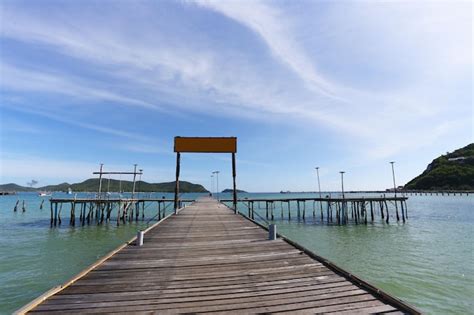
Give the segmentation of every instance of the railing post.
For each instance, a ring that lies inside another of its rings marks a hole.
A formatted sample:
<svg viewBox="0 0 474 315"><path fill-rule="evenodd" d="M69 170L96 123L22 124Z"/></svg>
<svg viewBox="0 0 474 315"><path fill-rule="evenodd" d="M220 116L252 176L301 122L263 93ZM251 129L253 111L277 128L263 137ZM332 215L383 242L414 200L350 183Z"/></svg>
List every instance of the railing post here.
<svg viewBox="0 0 474 315"><path fill-rule="evenodd" d="M269 224L269 230L268 228L269 234L269 240L276 240L277 238L277 232L276 225L274 224Z"/></svg>
<svg viewBox="0 0 474 315"><path fill-rule="evenodd" d="M139 246L143 246L144 240L144 231L138 231L137 234L136 245Z"/></svg>

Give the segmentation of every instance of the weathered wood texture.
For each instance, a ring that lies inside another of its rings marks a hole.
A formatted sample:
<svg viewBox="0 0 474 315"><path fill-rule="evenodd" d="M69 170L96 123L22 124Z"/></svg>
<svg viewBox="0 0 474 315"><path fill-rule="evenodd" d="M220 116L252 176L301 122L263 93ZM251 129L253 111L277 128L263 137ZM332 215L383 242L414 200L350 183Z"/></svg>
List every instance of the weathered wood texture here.
<svg viewBox="0 0 474 315"><path fill-rule="evenodd" d="M130 244L71 285L50 297L33 309L31 313L146 313L155 312L160 314L209 312L218 313L276 313L280 312L303 313L319 313L334 312L351 313L400 312L397 308L344 277L282 240L269 241L267 231L233 212L225 206L211 199L201 199L146 233L143 247Z"/></svg>

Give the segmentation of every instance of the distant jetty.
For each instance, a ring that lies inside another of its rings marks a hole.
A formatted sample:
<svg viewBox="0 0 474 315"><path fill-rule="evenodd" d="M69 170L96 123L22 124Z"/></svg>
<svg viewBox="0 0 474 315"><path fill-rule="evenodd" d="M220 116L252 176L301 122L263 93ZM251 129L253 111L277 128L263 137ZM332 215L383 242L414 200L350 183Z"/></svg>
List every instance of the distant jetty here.
<svg viewBox="0 0 474 315"><path fill-rule="evenodd" d="M16 193L17 192L5 191L0 191L0 196L3 195L15 195Z"/></svg>

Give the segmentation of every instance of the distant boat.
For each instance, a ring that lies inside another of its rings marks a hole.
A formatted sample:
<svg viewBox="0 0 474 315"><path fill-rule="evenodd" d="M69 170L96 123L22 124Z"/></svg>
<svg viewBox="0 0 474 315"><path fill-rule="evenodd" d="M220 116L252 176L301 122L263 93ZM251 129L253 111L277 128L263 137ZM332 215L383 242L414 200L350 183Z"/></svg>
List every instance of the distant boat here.
<svg viewBox="0 0 474 315"><path fill-rule="evenodd" d="M72 194L72 190L69 186L67 193L68 194Z"/></svg>
<svg viewBox="0 0 474 315"><path fill-rule="evenodd" d="M285 194L292 193L290 191L280 191L280 194Z"/></svg>
<svg viewBox="0 0 474 315"><path fill-rule="evenodd" d="M45 192L40 192L39 195L41 197L45 197L50 196L53 194Z"/></svg>

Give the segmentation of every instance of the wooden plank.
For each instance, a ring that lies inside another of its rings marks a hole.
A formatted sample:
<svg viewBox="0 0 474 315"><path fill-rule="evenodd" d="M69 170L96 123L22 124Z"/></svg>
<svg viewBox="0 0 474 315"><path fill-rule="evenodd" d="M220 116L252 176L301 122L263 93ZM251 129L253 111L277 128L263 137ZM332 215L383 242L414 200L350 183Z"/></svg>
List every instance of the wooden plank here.
<svg viewBox="0 0 474 315"><path fill-rule="evenodd" d="M123 301L125 297L131 300L137 300L153 298L158 298L172 300L178 299L184 302L186 301L203 300L203 295L192 295L188 294L185 296L171 293L167 294L157 294L163 292L154 286L152 290L130 291L125 292L93 293L90 292L81 294L58 294L52 297L48 300L47 304L76 303L99 301L112 301L116 300ZM313 285L303 286L296 286L292 287L286 286L283 289L279 288L275 288L267 290L263 290L246 292L240 292L220 294L221 292L206 297L207 300L216 300L224 298L237 298L263 296L278 296L295 292L313 292L328 289L344 288L357 289L357 287L340 279L332 279L334 280Z"/></svg>
<svg viewBox="0 0 474 315"><path fill-rule="evenodd" d="M137 307L144 306L152 306L154 310L161 310L177 308L198 307L208 308L214 306L221 309L226 308L232 308L239 304L246 307L253 305L259 305L265 302L280 300L278 301L294 299L307 300L313 300L315 296L313 288L307 288L304 290L296 290L272 294L268 292L257 292L245 295L241 293L239 297L235 295L220 295L205 297L199 296L193 297L187 296L176 298L169 298L165 296L148 296L145 298L138 298L132 299L127 297L124 301L124 296L118 297L111 301L98 300L92 301L86 299L82 300L66 301L66 303L45 303L37 308L37 310L47 310L51 311L64 309L71 310L105 308L128 307L131 311L135 305ZM318 291L318 297L322 299L330 297L336 298L360 294L364 291L354 286L346 285L320 289Z"/></svg>

